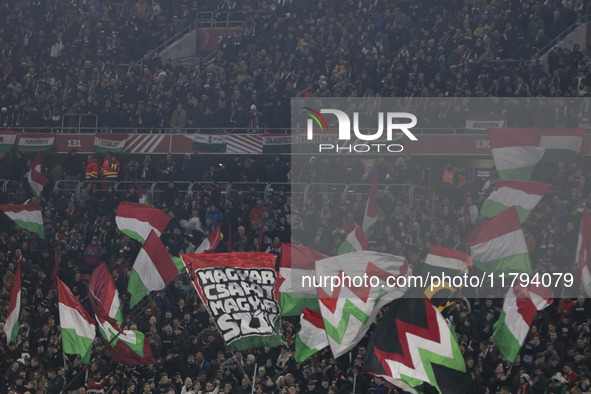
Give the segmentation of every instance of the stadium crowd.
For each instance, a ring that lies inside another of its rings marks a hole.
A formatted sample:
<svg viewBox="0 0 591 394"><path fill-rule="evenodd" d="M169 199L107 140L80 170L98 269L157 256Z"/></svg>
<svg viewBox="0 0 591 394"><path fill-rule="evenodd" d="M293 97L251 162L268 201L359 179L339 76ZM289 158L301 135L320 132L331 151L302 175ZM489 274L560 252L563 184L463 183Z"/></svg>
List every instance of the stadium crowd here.
<svg viewBox="0 0 591 394"><path fill-rule="evenodd" d="M586 12L586 1L506 2L423 2L372 0L354 1L172 1L136 2L5 1L0 8L4 23L0 29L0 125L30 130L59 129L66 115L97 115L99 128L106 132L130 127L142 132L211 128L243 128L251 132L288 127L290 97L396 96L431 97L518 97L541 96L588 97L590 60L580 47L552 49L547 74L533 56ZM333 256L344 239L346 223L362 222L368 190L342 195L318 188L308 201L295 202L289 186L265 195L254 185L249 191L231 190L222 194L221 182L339 181L370 184L364 162L313 158L294 174L285 160L235 157L229 165L205 168L198 155L119 163L115 157L79 157L74 150L59 165L41 166L50 183L40 198L32 197L25 176L32 164L24 154L0 155L0 177L20 184L11 195L0 195L3 203L21 204L30 199L43 209L45 240L16 227L5 216L0 225L0 264L2 311L7 309L16 266L21 266L23 291L18 342L8 344L3 330L0 336L2 393L58 393L66 387L76 393L181 394L247 394L253 390L258 394L350 394L372 329L348 357L334 361L328 349L301 365L292 358L299 319L284 319L281 327L288 346L230 353L184 275L134 321L135 328L148 335L157 363L143 367L112 365L98 337L92 355L101 354L84 374L78 360L62 354L57 299L51 276L57 263L60 277L89 311L87 275L102 261L108 264L128 315L127 279L141 245L118 231L113 218L119 201L138 202L136 188L119 192L101 182L90 165L116 167L116 177L100 171L107 181L124 180L124 172L141 182L170 181L166 188L153 197L153 203L172 217L162 238L172 256L192 252L218 224L224 236L216 251L256 251L264 216L262 251L281 255L281 243L299 243ZM576 286L568 291L554 289L556 302L538 315L519 358L511 365L499 353L490 336L503 304L498 294L481 294L463 301L446 312L456 329L476 393L530 394L589 393L591 306ZM436 187L438 202L433 210L413 210L403 190L378 194L378 224L368 239L368 249L405 256L418 273L431 244L467 251L464 235L480 223L479 208L494 187L495 174L483 185L475 185L463 166L450 163ZM582 207L591 199L588 170L574 165L545 166L537 169L533 179L555 184L523 227L536 272L572 272L576 276L575 257ZM150 51L192 22L199 11L230 12L245 23L233 35L223 38L212 64L163 62ZM378 158L369 174L377 173L379 183L419 184L421 169L408 155L393 162ZM394 393L398 390L360 374L355 381L356 393ZM58 181L89 180L78 195L53 187ZM180 193L174 180L212 182L194 193ZM78 119L72 117L65 123L68 131L77 131ZM93 127L94 120L85 116L82 127Z"/></svg>
<svg viewBox="0 0 591 394"><path fill-rule="evenodd" d="M589 72L591 64L584 48L555 46L548 55L549 71L544 70L537 55L554 39L564 34L586 11L587 1L505 2L426 2L420 6L409 1L367 0L354 1L281 0L266 2L250 0L190 1L112 1L76 2L27 0L12 4L5 2L0 9L4 23L0 32L0 109L0 126L33 131L48 129L71 132L100 130L108 133L126 128L143 132L211 130L240 132L285 131L289 126L289 105L291 97L528 97L532 96L589 97ZM213 19L243 21L233 34L221 38L217 52L210 62L162 59L152 50L193 22L198 12L213 11Z"/></svg>
<svg viewBox="0 0 591 394"><path fill-rule="evenodd" d="M352 392L353 382L373 327L350 355L334 361L328 349L302 364L294 362L294 344L299 322L297 318L282 318L282 331L288 346L230 353L185 274L179 278L132 322L134 328L147 334L157 362L147 366L110 365L107 352L100 354L83 374L77 358L64 356L61 347L56 293L50 277L57 262L60 277L89 311L88 274L101 262L107 263L122 299L125 316L130 316L127 280L141 245L116 229L114 218L119 201L138 202L139 196L134 186L120 193L91 178L78 196L55 188L52 178L39 199L33 197L23 179L27 169L18 167L21 154L14 162L3 162L13 180L22 182L14 194L3 196L4 202L21 203L30 198L43 210L45 240L18 228L7 217L1 222L0 257L3 311L8 305L16 265L21 267L23 293L18 343L7 343L3 331L0 349L3 393L57 393L70 383L68 390L80 393L212 393L243 394L251 391L252 376L257 394L347 394ZM328 255L336 255L351 222L362 223L368 191L339 194L321 188L311 192L307 201L293 202L289 186L264 194L257 187L256 181L305 180L317 172L319 185L341 174L347 174L343 181L367 184L375 172L379 183L420 184L421 169L408 154L393 163L378 157L367 175L365 164L356 158L344 163L329 158L313 159L295 172L278 156L268 163L237 157L226 167L204 169L199 155L188 156L177 166L170 154L157 164L148 157L141 164L133 161L124 166L137 182L169 180L168 188L152 196L154 205L168 213L172 219L161 238L172 256L192 252L220 224L223 236L215 252L257 251L261 223L264 216L262 251L280 256L282 243L302 244ZM465 298L444 312L455 327L464 357L475 384L473 393L589 393L591 305L579 292L579 282L572 289L554 288L555 302L538 315L518 359L512 364L502 357L491 338L492 328L502 309L502 293L479 294ZM426 254L432 244L467 252L464 236L483 220L478 211L494 187L495 172L484 185L474 185L465 167L448 164L437 187L438 205L432 209L410 208L403 188L378 191L378 223L368 238L368 249L405 256L415 272L421 272ZM591 191L579 166L562 164L539 166L533 179L554 184L523 227L535 272L571 272L578 278L574 255L583 207L591 198ZM74 150L54 169L43 168L44 173L80 174L82 180L85 166L95 164L93 155L83 161ZM174 181L185 179L188 171L214 174L211 183L194 192L180 193ZM356 392L360 394L398 391L363 374L356 376ZM253 183L251 190L221 190L222 172L237 174L240 180ZM96 338L92 357L102 352L105 342ZM190 218L199 218L200 227ZM466 215L463 209L466 194Z"/></svg>

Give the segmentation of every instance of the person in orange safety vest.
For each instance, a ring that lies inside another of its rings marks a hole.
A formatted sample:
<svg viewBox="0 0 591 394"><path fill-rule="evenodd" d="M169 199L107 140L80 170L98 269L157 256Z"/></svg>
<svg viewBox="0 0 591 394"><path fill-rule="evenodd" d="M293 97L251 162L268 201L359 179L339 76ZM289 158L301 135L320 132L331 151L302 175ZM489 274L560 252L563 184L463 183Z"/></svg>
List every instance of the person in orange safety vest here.
<svg viewBox="0 0 591 394"><path fill-rule="evenodd" d="M98 173L99 169L98 164L94 159L94 155L90 155L87 160L86 173L85 179L93 184L93 189L97 190L96 189L96 183L94 183L98 178Z"/></svg>

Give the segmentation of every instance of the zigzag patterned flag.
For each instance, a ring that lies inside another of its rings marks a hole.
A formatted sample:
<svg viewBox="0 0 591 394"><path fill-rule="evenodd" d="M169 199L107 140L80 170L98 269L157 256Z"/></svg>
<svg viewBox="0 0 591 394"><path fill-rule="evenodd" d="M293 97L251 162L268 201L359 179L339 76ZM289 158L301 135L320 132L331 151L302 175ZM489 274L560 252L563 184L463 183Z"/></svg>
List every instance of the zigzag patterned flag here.
<svg viewBox="0 0 591 394"><path fill-rule="evenodd" d="M328 258L316 261L316 283L321 313L331 349L335 358L347 353L362 339L380 310L384 306L390 302L399 298L405 293L411 271L408 267L408 263L404 257L369 251L362 251Z"/></svg>
<svg viewBox="0 0 591 394"><path fill-rule="evenodd" d="M472 380L467 370L463 356L457 342L455 333L435 307L417 288L410 290L404 297L390 304L389 310L379 322L366 348L368 349L364 359L362 371L378 377L410 393L431 392L435 390L441 394L462 394L472 392Z"/></svg>

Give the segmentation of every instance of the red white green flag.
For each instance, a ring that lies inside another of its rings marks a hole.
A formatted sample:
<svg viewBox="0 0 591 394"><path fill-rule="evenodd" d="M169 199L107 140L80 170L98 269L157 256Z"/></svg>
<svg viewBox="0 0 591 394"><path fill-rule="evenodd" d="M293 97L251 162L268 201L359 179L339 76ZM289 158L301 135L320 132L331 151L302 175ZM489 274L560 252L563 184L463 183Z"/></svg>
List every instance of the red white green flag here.
<svg viewBox="0 0 591 394"><path fill-rule="evenodd" d="M544 309L553 302L553 292L547 287L531 285L527 287L517 284L506 294L501 314L494 326L493 336L495 343L503 355L507 358L510 363L514 362L527 336L528 332L537 312Z"/></svg>
<svg viewBox="0 0 591 394"><path fill-rule="evenodd" d="M0 205L0 210L2 211L22 229L38 234L42 240L44 238L42 214L37 205L33 203L25 205Z"/></svg>
<svg viewBox="0 0 591 394"><path fill-rule="evenodd" d="M172 259L159 237L152 231L146 240L135 261L129 278L128 291L131 295L130 302L130 308L132 308L145 296L150 292L164 289L169 282L178 274L178 270Z"/></svg>
<svg viewBox="0 0 591 394"><path fill-rule="evenodd" d="M471 251L471 257L475 266L484 272L507 276L514 273L523 273L532 274L529 252L527 246L515 207L511 207L483 223L467 236Z"/></svg>
<svg viewBox="0 0 591 394"><path fill-rule="evenodd" d="M116 221L118 227L123 233L143 244L153 230L159 238L171 219L169 216L161 210L141 203L133 203L121 202L118 207Z"/></svg>
<svg viewBox="0 0 591 394"><path fill-rule="evenodd" d="M541 132L537 129L489 128L488 130L492 154L498 174L501 179L530 180L534 167L543 157L545 150L541 145Z"/></svg>
<svg viewBox="0 0 591 394"><path fill-rule="evenodd" d="M28 182L35 196L40 196L44 187L48 182L47 178L41 174L41 157L39 152L36 157L32 163L32 166L30 170L27 175Z"/></svg>
<svg viewBox="0 0 591 394"><path fill-rule="evenodd" d="M130 330L121 330L121 325L123 322L123 316L118 292L112 277L106 265L102 262L94 271L91 277L89 285L89 293L91 304L103 338L109 343L108 350L112 363L119 363L135 365L142 364L153 364L154 360L149 342L142 332Z"/></svg>
<svg viewBox="0 0 591 394"><path fill-rule="evenodd" d="M63 353L81 355L81 364L88 364L89 362L94 339L96 335L96 328L94 322L88 313L82 306L69 289L60 279L57 279L57 285L59 304L60 323L62 338Z"/></svg>
<svg viewBox="0 0 591 394"><path fill-rule="evenodd" d="M19 320L21 301L21 277L20 264L18 264L16 269L15 276L12 287L8 310L4 330L6 334L8 342L13 342L16 344L17 337L19 329Z"/></svg>

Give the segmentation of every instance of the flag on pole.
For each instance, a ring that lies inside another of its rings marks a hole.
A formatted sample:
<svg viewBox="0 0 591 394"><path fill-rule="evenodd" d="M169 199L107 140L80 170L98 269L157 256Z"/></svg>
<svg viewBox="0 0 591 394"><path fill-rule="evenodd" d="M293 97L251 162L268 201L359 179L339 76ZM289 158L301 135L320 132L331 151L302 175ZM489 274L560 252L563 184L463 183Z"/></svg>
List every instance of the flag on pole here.
<svg viewBox="0 0 591 394"><path fill-rule="evenodd" d="M21 228L30 232L37 233L42 240L44 237L42 214L37 204L32 203L25 205L0 205L0 210L4 212L15 224Z"/></svg>
<svg viewBox="0 0 591 394"><path fill-rule="evenodd" d="M492 154L497 172L501 179L530 180L534 167L543 157L545 150L541 145L541 132L537 129L488 128Z"/></svg>
<svg viewBox="0 0 591 394"><path fill-rule="evenodd" d="M236 351L261 347L276 347L286 342L280 332L281 320L281 311L279 303L279 291L283 278L274 270L277 256L263 252L239 253L201 254L181 254L182 262L195 274L192 283L231 351Z"/></svg>
<svg viewBox="0 0 591 394"><path fill-rule="evenodd" d="M324 326L321 313L307 308L303 308L300 320L301 328L296 337L295 344L295 361L298 363L302 363L317 352L329 346L328 338Z"/></svg>
<svg viewBox="0 0 591 394"><path fill-rule="evenodd" d="M368 244L366 236L363 230L355 223L353 229L347 236L345 240L338 249L337 254L339 255L367 250Z"/></svg>
<svg viewBox="0 0 591 394"><path fill-rule="evenodd" d="M99 330L106 341L110 343L107 347L112 363L117 363L134 365L145 364L153 364L154 360L149 342L142 332L130 330L121 330L121 325L123 322L123 316L118 292L112 277L105 263L101 263L94 271L91 277L89 285L89 296L94 313L99 326Z"/></svg>
<svg viewBox="0 0 591 394"><path fill-rule="evenodd" d="M361 251L316 261L315 267L317 292L324 324L332 352L336 358L348 352L362 339L382 307L403 295L408 285L408 276L412 273L405 258L388 254L371 251ZM358 283L354 278L367 278L366 283ZM336 280L322 280L322 278L334 278L341 278L338 284Z"/></svg>
<svg viewBox="0 0 591 394"><path fill-rule="evenodd" d="M373 172L373 176L370 191L366 205L365 210L364 217L362 225L362 229L366 236L369 236L369 230L372 229L377 221L377 166Z"/></svg>
<svg viewBox="0 0 591 394"><path fill-rule="evenodd" d="M552 185L543 183L530 181L504 180L498 179L495 183L495 189L483 204L481 211L482 216L490 218L498 214L513 206L516 208L520 223L525 223L531 211L532 211Z"/></svg>
<svg viewBox="0 0 591 394"><path fill-rule="evenodd" d="M433 304L415 287L406 295L390 304L388 311L379 322L368 343L363 365L363 371L380 378L410 393L427 392L437 392L441 394L465 394L473 392L471 377L467 370L463 356L456 339L456 334Z"/></svg>
<svg viewBox="0 0 591 394"><path fill-rule="evenodd" d="M44 187L48 182L47 178L41 174L41 157L39 152L33 162L30 170L27 175L27 178L34 195L38 197L42 192Z"/></svg>
<svg viewBox="0 0 591 394"><path fill-rule="evenodd" d="M585 291L588 296L591 297L591 219L591 215L588 211L587 207L585 207L580 227L579 238L577 249L575 255L579 265L580 275L582 284Z"/></svg>
<svg viewBox="0 0 591 394"><path fill-rule="evenodd" d="M203 253L207 254L208 253L213 253L217 247L221 237L221 225L218 226L199 246L194 253L196 254Z"/></svg>
<svg viewBox="0 0 591 394"><path fill-rule="evenodd" d="M7 342L13 342L16 344L17 337L19 329L19 319L21 303L21 275L20 264L17 264L14 280L12 286L10 299L4 328L7 338Z"/></svg>
<svg viewBox="0 0 591 394"><path fill-rule="evenodd" d="M59 310L62 344L64 353L80 355L82 364L89 364L94 339L96 335L96 330L94 322L88 313L82 306L69 289L60 279L57 279L57 284L59 304Z"/></svg>
<svg viewBox="0 0 591 394"><path fill-rule="evenodd" d="M258 246L257 251L261 252L264 235L264 231L265 217L264 215L261 219L261 225L259 230L258 241Z"/></svg>
<svg viewBox="0 0 591 394"><path fill-rule="evenodd" d="M476 267L485 272L506 275L516 273L523 273L532 274L529 252L527 246L515 207L511 207L483 223L467 236L471 251L471 257Z"/></svg>
<svg viewBox="0 0 591 394"><path fill-rule="evenodd" d="M280 275L285 279L280 288L280 300L282 316L299 316L306 307L313 311L320 312L320 307L318 301L316 288L311 284L303 283L304 278L315 278L315 262L330 257L311 249L303 246L284 243L281 245L282 251L280 255Z"/></svg>
<svg viewBox="0 0 591 394"><path fill-rule="evenodd" d="M118 207L116 219L117 226L120 230L131 238L143 243L150 234L153 230L159 238L171 219L169 216L161 210L144 204L121 202Z"/></svg>
<svg viewBox="0 0 591 394"><path fill-rule="evenodd" d="M33 164L31 165L31 169L27 174L27 178L28 180L34 195L38 197L40 196L43 189L49 180L41 174L41 152L39 152L33 161Z"/></svg>
<svg viewBox="0 0 591 394"><path fill-rule="evenodd" d="M132 308L145 296L150 292L162 290L179 272L162 242L153 230L152 231L143 246L135 260L129 279L128 286L128 291L131 295L130 302L130 308Z"/></svg>
<svg viewBox="0 0 591 394"><path fill-rule="evenodd" d="M553 293L548 287L530 285L529 288L524 286L519 283L509 290L506 294L501 315L493 327L493 336L495 343L503 355L507 358L510 363L514 362L527 336L528 332L537 312L544 309L553 302Z"/></svg>

